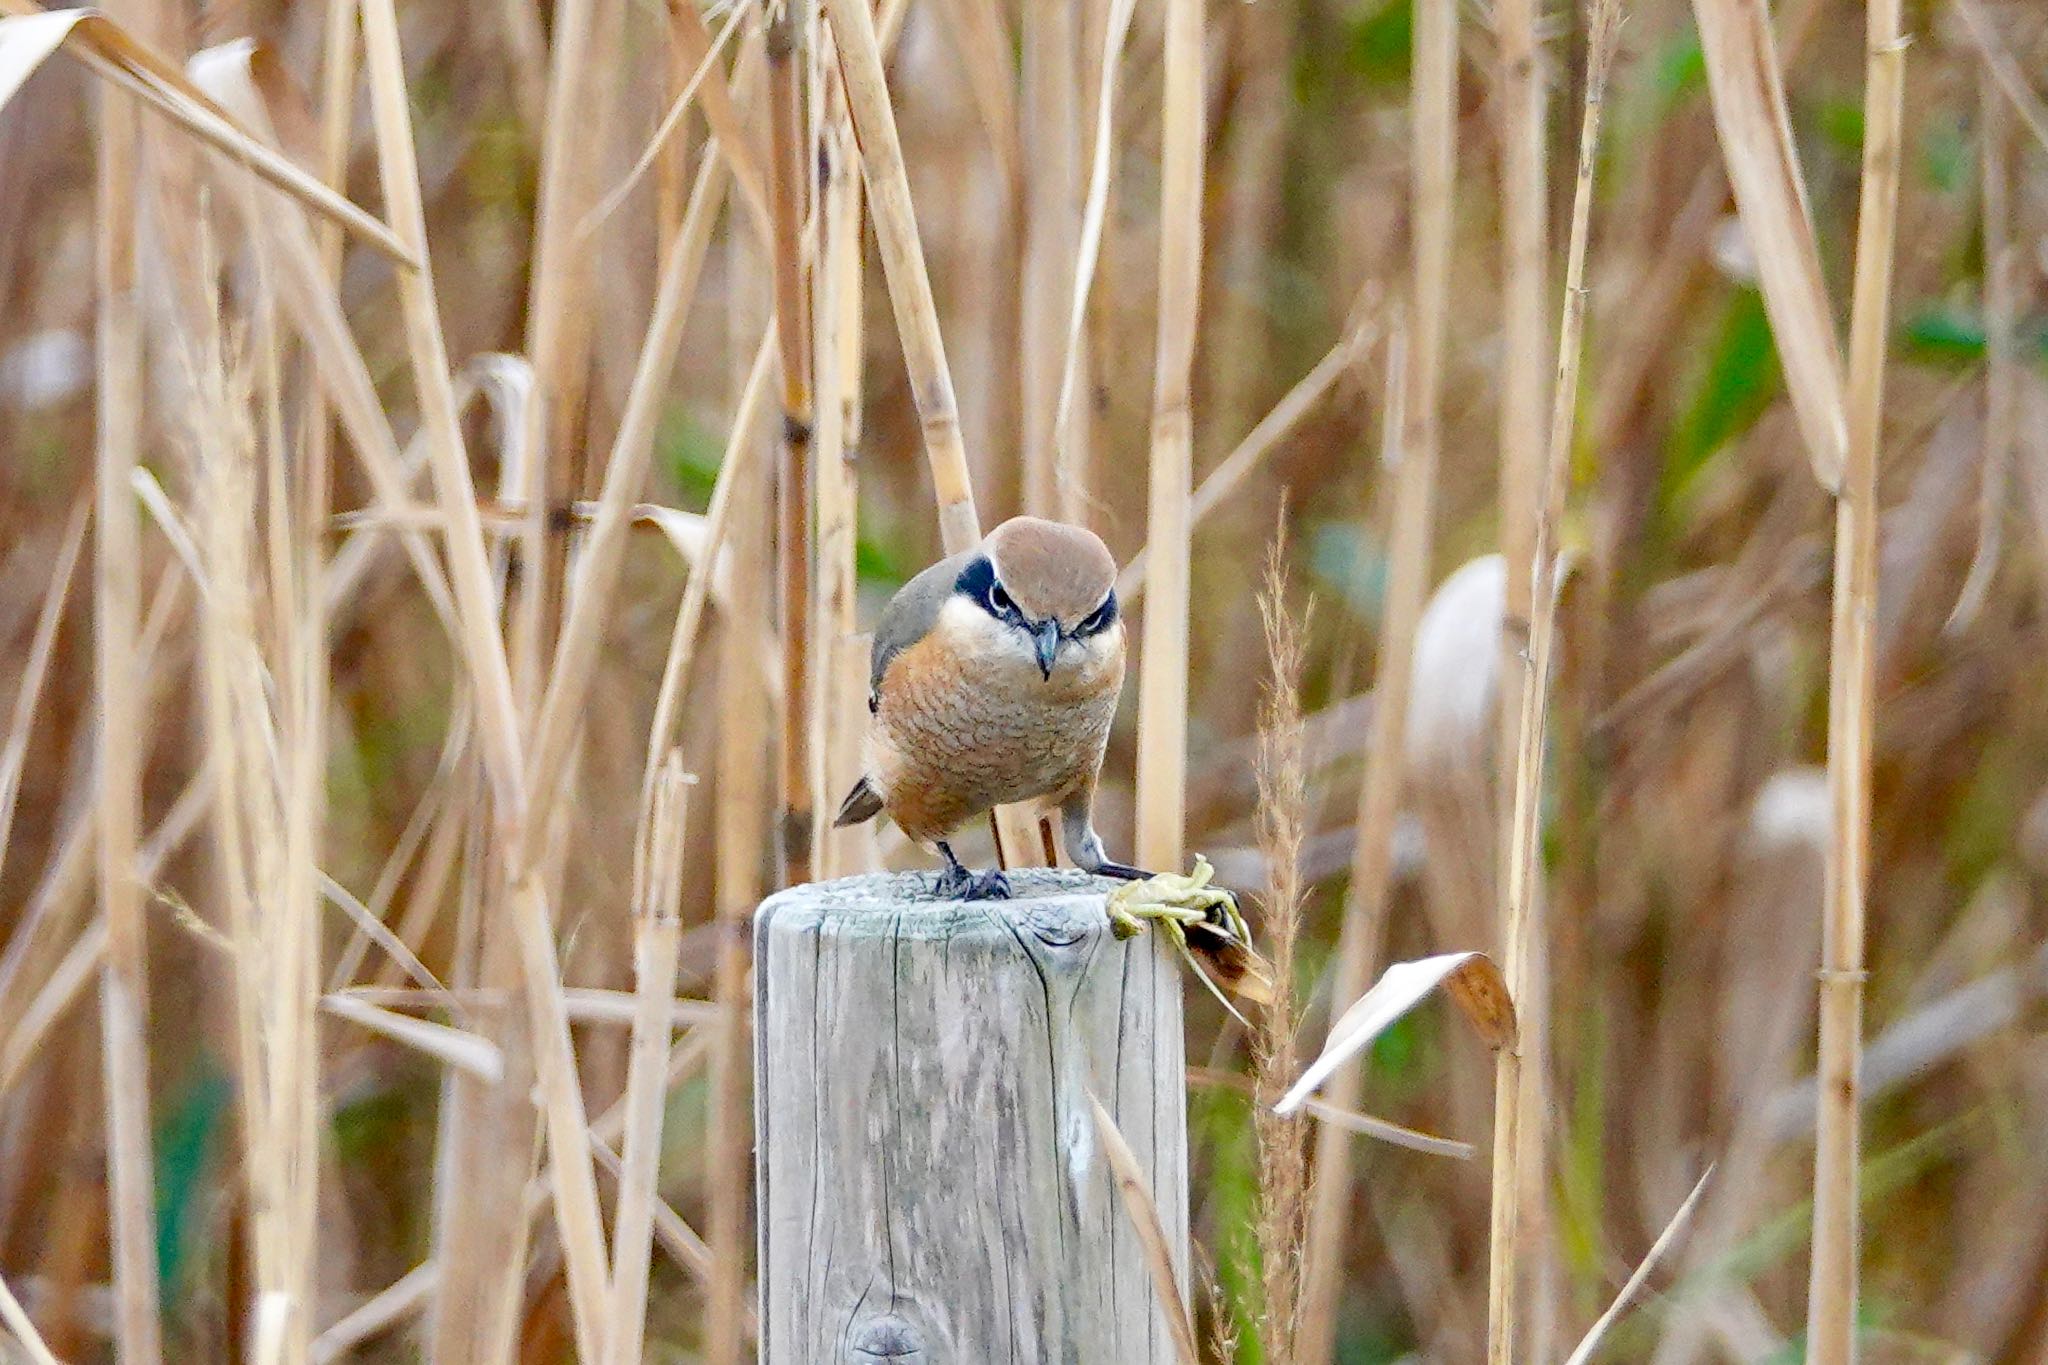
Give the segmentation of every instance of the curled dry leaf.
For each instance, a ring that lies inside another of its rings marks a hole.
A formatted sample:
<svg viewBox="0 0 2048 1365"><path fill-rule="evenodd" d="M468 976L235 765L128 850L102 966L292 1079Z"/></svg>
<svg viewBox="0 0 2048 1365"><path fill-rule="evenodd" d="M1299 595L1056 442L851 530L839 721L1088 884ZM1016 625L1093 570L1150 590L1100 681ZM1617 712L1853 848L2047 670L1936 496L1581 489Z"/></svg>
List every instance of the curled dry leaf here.
<svg viewBox="0 0 2048 1365"><path fill-rule="evenodd" d="M1494 1050L1514 1045L1516 1030L1515 1010L1504 977L1490 957L1477 951L1439 955L1389 966L1378 982L1337 1020L1321 1054L1274 1108L1282 1116L1297 1111L1326 1079L1440 986L1445 990L1480 1037Z"/></svg>
<svg viewBox="0 0 2048 1365"><path fill-rule="evenodd" d="M386 225L247 132L228 113L183 72L98 9L80 8L45 12L26 0L0 1L0 106L4 106L39 67L58 50L65 50L107 80L129 91L202 141L350 231L401 266L417 268L417 259Z"/></svg>

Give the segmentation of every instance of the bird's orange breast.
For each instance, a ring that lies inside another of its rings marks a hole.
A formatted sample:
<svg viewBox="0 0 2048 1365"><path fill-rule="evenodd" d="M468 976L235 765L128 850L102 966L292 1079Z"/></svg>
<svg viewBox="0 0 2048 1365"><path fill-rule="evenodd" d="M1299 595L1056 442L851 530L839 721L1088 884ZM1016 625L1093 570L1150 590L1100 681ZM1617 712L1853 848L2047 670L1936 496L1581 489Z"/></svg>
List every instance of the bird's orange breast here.
<svg viewBox="0 0 2048 1365"><path fill-rule="evenodd" d="M869 737L868 771L890 817L914 840L938 840L993 806L1062 796L1093 778L1100 764L1124 675L1121 637L1099 657L1056 669L1049 680L1028 664L993 657L942 621L932 632L894 657L882 681Z"/></svg>

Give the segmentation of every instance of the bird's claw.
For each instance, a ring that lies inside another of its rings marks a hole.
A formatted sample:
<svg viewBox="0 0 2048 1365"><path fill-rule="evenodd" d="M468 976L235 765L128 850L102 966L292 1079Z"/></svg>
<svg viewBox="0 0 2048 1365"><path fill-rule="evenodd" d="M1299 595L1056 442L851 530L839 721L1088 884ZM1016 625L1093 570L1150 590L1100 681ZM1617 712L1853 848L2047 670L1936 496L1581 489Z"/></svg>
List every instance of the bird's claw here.
<svg viewBox="0 0 2048 1365"><path fill-rule="evenodd" d="M978 874L956 864L939 873L934 884L934 894L942 899L968 901L995 900L1009 899L1013 893L1004 871L995 868Z"/></svg>

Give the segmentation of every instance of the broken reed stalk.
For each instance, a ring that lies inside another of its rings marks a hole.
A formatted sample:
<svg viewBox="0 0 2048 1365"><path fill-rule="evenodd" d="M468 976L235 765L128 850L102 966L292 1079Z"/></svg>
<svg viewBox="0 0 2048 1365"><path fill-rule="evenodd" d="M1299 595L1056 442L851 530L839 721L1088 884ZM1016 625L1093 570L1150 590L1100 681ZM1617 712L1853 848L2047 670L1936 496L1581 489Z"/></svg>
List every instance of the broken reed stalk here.
<svg viewBox="0 0 2048 1365"><path fill-rule="evenodd" d="M1509 1365L1514 1360L1519 1300L1528 1254L1527 1241L1540 1230L1520 1225L1527 1184L1546 1168L1541 1111L1525 1111L1525 1102L1542 1087L1524 1087L1524 1073L1546 1070L1545 1029L1535 1019L1548 986L1536 974L1544 956L1536 943L1544 934L1539 843L1543 762L1549 710L1548 686L1556 623L1556 545L1566 496L1575 419L1586 299L1585 275L1594 173L1605 87L1611 70L1621 17L1620 0L1595 0L1590 19L1588 66L1567 259L1552 411L1532 538L1532 595L1528 649L1523 666L1506 884L1503 890L1504 969L1519 1021L1516 1039L1497 1052L1488 1310L1488 1365Z"/></svg>
<svg viewBox="0 0 2048 1365"><path fill-rule="evenodd" d="M1361 786L1355 818L1356 836L1346 904L1332 974L1332 1015L1365 993L1377 966L1390 888L1393 834L1404 782L1403 746L1415 636L1427 596L1437 465L1433 423L1425 435L1409 422L1408 405L1423 400L1412 382L1405 333L1396 331L1389 341L1385 375L1381 463L1394 482L1388 517L1388 578L1379 639L1368 752L1372 757ZM1307 1224L1302 1314L1296 1354L1301 1361L1318 1365L1332 1358L1350 1200L1351 1137L1341 1126L1327 1123L1317 1128L1314 1167L1316 1177ZM1358 1109L1363 1068L1350 1067L1333 1073L1324 1095L1338 1111Z"/></svg>
<svg viewBox="0 0 2048 1365"><path fill-rule="evenodd" d="M674 1019L674 997L681 936L680 910L689 782L678 750L672 750L661 767L649 826L639 841L651 850L649 876L634 905L635 994L626 1095L622 1167L614 1225L610 1320L604 1337L610 1365L637 1365L642 1357L668 1066Z"/></svg>
<svg viewBox="0 0 2048 1365"><path fill-rule="evenodd" d="M1439 422L1456 164L1457 14L1453 0L1424 0L1416 10L1412 47L1411 138L1411 273L1408 328L1390 347L1382 465L1394 479L1387 592L1377 656L1370 768L1360 790L1349 900L1340 932L1332 990L1333 1009L1363 994L1372 978L1384 925L1394 826L1402 789L1402 755L1414 637L1427 595L1439 446ZM1332 1354L1350 1186L1350 1137L1332 1124L1317 1132L1316 1183L1307 1238L1301 1359L1321 1363ZM1361 1078L1354 1067L1334 1076L1327 1100L1339 1109L1357 1109Z"/></svg>
<svg viewBox="0 0 2048 1365"><path fill-rule="evenodd" d="M782 807L778 843L784 885L812 880L812 817L818 799L812 785L809 699L813 668L811 643L813 451L812 322L804 262L804 227L808 211L806 188L816 179L815 139L808 114L806 44L813 39L815 0L778 0L763 11L770 135L769 201L772 229L771 271L782 402L777 479L777 562L782 665L780 798Z"/></svg>
<svg viewBox="0 0 2048 1365"><path fill-rule="evenodd" d="M1185 818L1192 457L1192 376L1200 286L1204 129L1204 21L1202 0L1168 0L1165 17L1157 335L1147 527L1153 588L1144 613L1139 669L1136 786L1136 857L1140 865L1172 872L1182 865Z"/></svg>
<svg viewBox="0 0 2048 1365"><path fill-rule="evenodd" d="M100 1018L112 1271L117 1298L114 1341L123 1365L157 1365L162 1356L148 1069L144 1028L147 1015L147 937L141 888L136 877L143 729L136 642L139 608L138 514L131 484L141 445L142 337L136 274L136 178L139 169L137 108L125 95L101 87L96 189L96 354L95 691L99 770L96 809L98 898L109 929L108 958L100 978Z"/></svg>
<svg viewBox="0 0 2048 1365"><path fill-rule="evenodd" d="M720 623L720 698L716 736L716 948L714 997L720 1012L712 1040L708 1153L709 1213L708 1239L715 1269L708 1293L705 1359L709 1365L739 1365L746 1303L747 1220L752 1163L750 921L763 892L762 865L774 777L762 758L772 743L771 705L761 675L772 571L770 543L772 472L762 452L748 459L735 474L727 539L730 579ZM764 444L770 439L751 410L736 414L733 442ZM755 312L743 290L732 321L735 341L751 336ZM755 257L734 238L727 243L734 278L747 279Z"/></svg>
<svg viewBox="0 0 2048 1365"><path fill-rule="evenodd" d="M1876 485L1900 161L1904 59L1899 0L1872 0L1868 10L1863 162L1850 330L1846 457L1837 508L1830 655L1827 767L1832 823L1826 870L1821 974L1814 1216L1806 1346L1815 1365L1848 1365L1856 1359L1859 1119L1874 686L1878 509Z"/></svg>

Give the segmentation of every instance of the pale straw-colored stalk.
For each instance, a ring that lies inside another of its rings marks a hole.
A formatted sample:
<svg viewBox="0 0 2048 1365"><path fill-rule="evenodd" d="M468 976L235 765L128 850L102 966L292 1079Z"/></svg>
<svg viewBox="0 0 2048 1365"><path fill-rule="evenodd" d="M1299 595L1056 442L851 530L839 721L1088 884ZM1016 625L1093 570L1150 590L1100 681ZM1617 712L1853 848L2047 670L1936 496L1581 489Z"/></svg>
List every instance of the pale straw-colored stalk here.
<svg viewBox="0 0 2048 1365"><path fill-rule="evenodd" d="M806 44L815 40L815 0L780 0L764 12L769 128L769 203L772 233L770 262L782 405L776 477L776 557L782 667L778 848L784 884L810 881L813 869L812 818L817 802L811 761L810 704L812 673L813 338L804 243L811 187L817 177L816 137L806 92L810 83Z"/></svg>
<svg viewBox="0 0 2048 1365"><path fill-rule="evenodd" d="M650 848L649 879L634 907L635 996L626 1098L623 1162L614 1225L610 1323L605 1336L611 1365L635 1365L642 1359L654 1208L656 1204L668 1065L674 1019L673 1001L681 935L680 909L689 778L683 771L680 752L672 750L658 778L650 826L642 841Z"/></svg>
<svg viewBox="0 0 2048 1365"><path fill-rule="evenodd" d="M1944 630L1953 635L1975 620L1987 599L2000 560L2010 472L2017 435L2019 367L2015 353L2019 255L2011 239L2011 119L2005 98L1988 66L1978 76L1978 128L1983 258L1982 300L1986 349L1982 467L1979 489L1977 538L1970 569Z"/></svg>
<svg viewBox="0 0 2048 1365"><path fill-rule="evenodd" d="M814 698L812 752L818 803L814 812L813 840L819 877L832 877L863 869L862 850L871 828L831 829L835 803L860 775L860 738L865 728L866 658L860 657L850 669L844 659L857 627L857 468L861 431L862 353L862 207L856 148L831 34L821 26L815 63L821 88L819 247L813 282L815 414L816 591L811 629L819 676Z"/></svg>
<svg viewBox="0 0 2048 1365"><path fill-rule="evenodd" d="M30 737L57 640L64 607L82 548L91 508L89 501L81 501L73 512L63 538L22 667L4 741L0 741L0 869L4 869Z"/></svg>
<svg viewBox="0 0 2048 1365"><path fill-rule="evenodd" d="M763 890L762 869L774 780L764 758L773 742L771 703L758 680L771 590L770 469L759 456L745 461L735 472L727 540L730 580L720 624L720 702L716 723L716 957L713 995L721 1014L713 1029L707 1173L709 1191L708 1239L714 1263L704 1340L706 1365L739 1365L746 1291L748 1194L752 1169L750 938L748 927ZM764 443L771 438L757 419L732 431L735 442ZM735 341L751 337L752 310L741 307L731 321ZM729 241L732 261L742 274L754 259L738 239Z"/></svg>
<svg viewBox="0 0 2048 1365"><path fill-rule="evenodd" d="M1192 377L1200 286L1204 141L1204 21L1202 0L1168 0L1165 18L1157 336L1151 430L1147 530L1153 586L1143 619L1138 688L1138 752L1136 770L1136 855L1140 865L1167 872L1178 871L1183 855L1186 791L1193 402Z"/></svg>
<svg viewBox="0 0 2048 1365"><path fill-rule="evenodd" d="M1527 1241L1540 1230L1521 1226L1529 1180L1540 1181L1546 1168L1545 1114L1524 1107L1542 1088L1524 1086L1524 1075L1545 1070L1545 1029L1533 1020L1548 992L1537 974L1545 957L1534 945L1543 934L1540 841L1543 765L1549 714L1549 683L1556 625L1557 540L1565 503L1578 397L1594 170L1605 93L1621 22L1620 0L1597 0L1590 16L1589 54L1558 341L1556 378L1533 534L1532 606L1526 655L1515 660L1523 669L1503 904L1504 970L1519 1019L1518 1038L1497 1052L1488 1310L1488 1365L1509 1365L1516 1357L1519 1307L1530 1255Z"/></svg>
<svg viewBox="0 0 2048 1365"><path fill-rule="evenodd" d="M1904 65L1899 0L1873 0L1868 9L1863 160L1849 346L1847 454L1837 503L1828 708L1828 783L1833 824L1826 867L1822 946L1813 1232L1807 1322L1807 1350L1814 1365L1850 1365L1856 1358L1859 1235L1858 1198L1861 1065L1874 696L1878 518L1877 474L1901 153Z"/></svg>
<svg viewBox="0 0 2048 1365"><path fill-rule="evenodd" d="M1512 838L1512 803L1523 676L1519 658L1533 610L1534 538L1543 461L1548 340L1545 312L1548 204L1545 169L1547 99L1536 36L1539 9L1535 0L1507 0L1497 7L1499 132L1502 142L1501 194L1504 352L1499 415L1499 538L1506 571L1498 672L1495 810L1498 821L1496 886L1506 885ZM1546 1284L1548 1201L1540 1160L1531 1152L1524 1159L1522 1227L1532 1262L1525 1271L1535 1286ZM1548 1073L1530 1066L1523 1071L1523 1111L1540 1115L1547 1110ZM1548 1011L1523 1001L1524 1041L1541 1053ZM1529 1350L1540 1356L1548 1355L1549 1303L1539 1298ZM1548 981L1548 937L1539 934L1531 940L1532 980ZM1536 1125L1524 1129L1524 1143L1539 1137Z"/></svg>
<svg viewBox="0 0 2048 1365"><path fill-rule="evenodd" d="M109 931L108 959L100 978L102 1081L105 1108L112 1271L117 1298L114 1340L123 1365L157 1365L162 1356L148 1066L144 1030L147 1017L147 934L140 886L135 874L143 745L142 684L136 661L140 587L138 514L130 483L141 447L142 339L136 273L136 185L139 131L135 106L107 89L99 94L95 277L98 293L96 350L95 717L98 741L97 890Z"/></svg>

